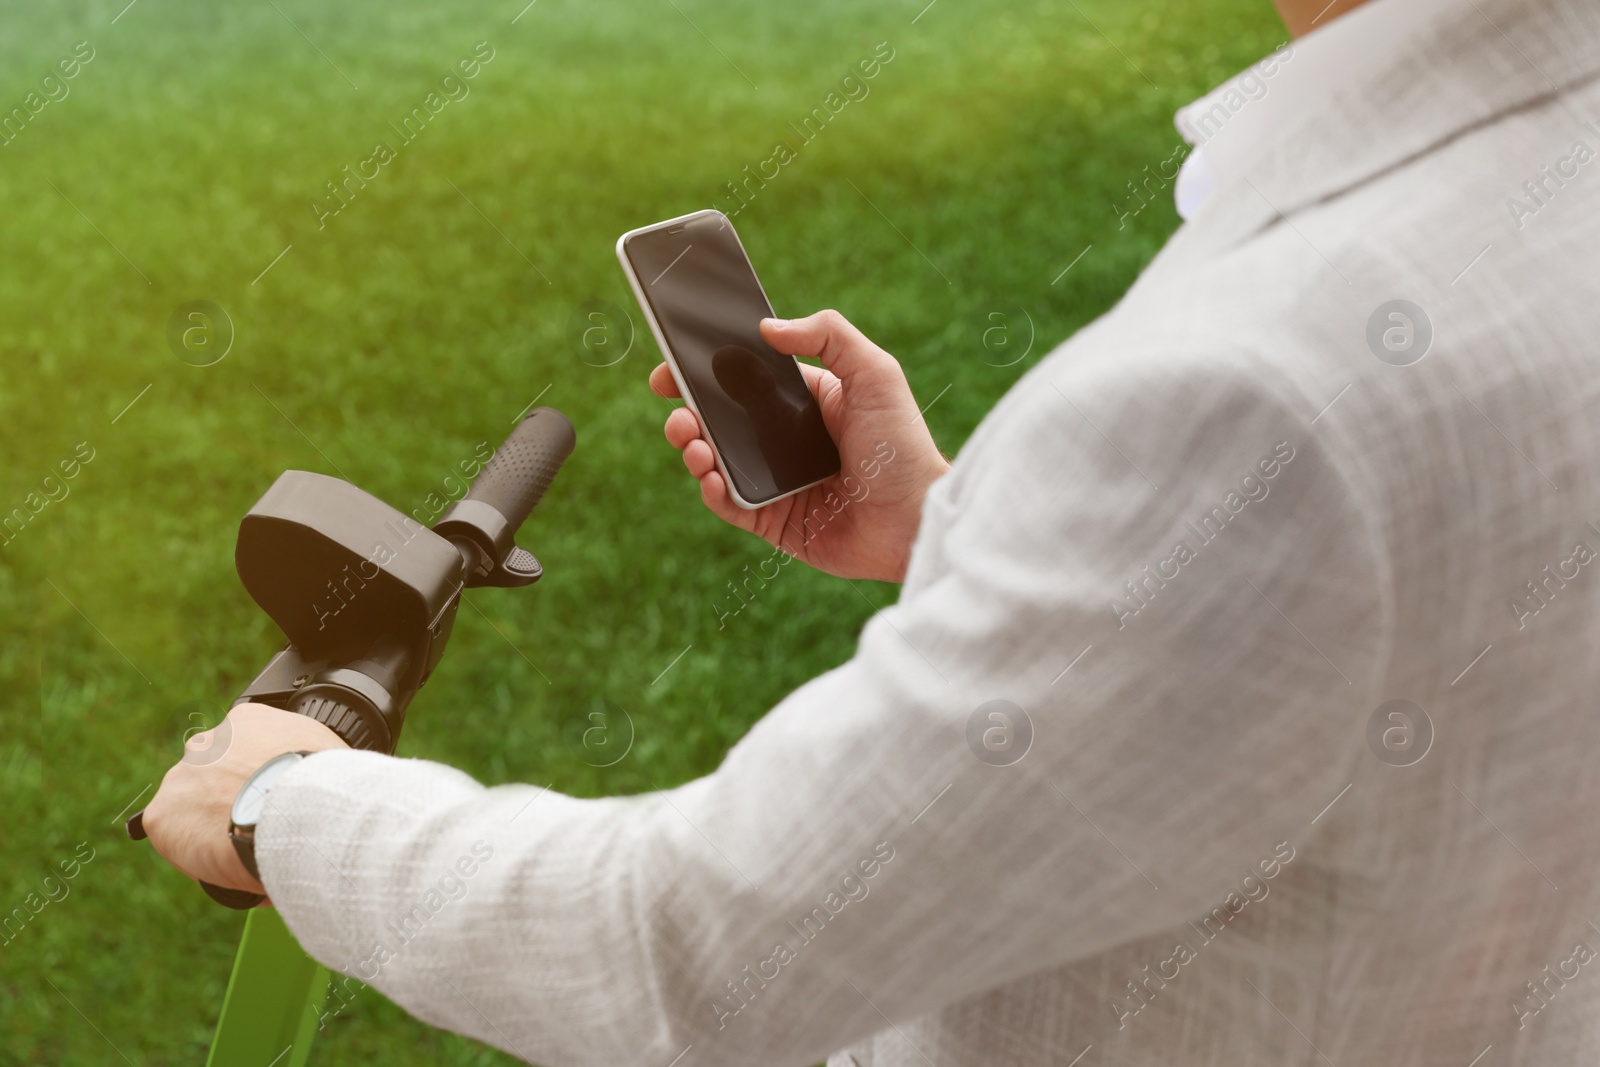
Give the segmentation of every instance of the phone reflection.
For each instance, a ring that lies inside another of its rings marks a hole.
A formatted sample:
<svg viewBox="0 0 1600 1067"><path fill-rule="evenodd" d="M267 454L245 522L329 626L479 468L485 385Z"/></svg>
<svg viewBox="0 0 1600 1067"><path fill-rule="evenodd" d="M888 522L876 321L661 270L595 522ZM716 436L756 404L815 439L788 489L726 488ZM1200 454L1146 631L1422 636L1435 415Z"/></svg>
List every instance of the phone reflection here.
<svg viewBox="0 0 1600 1067"><path fill-rule="evenodd" d="M804 485L815 465L810 456L795 444L809 439L815 408L806 402L810 397L796 397L768 360L747 348L730 344L715 350L711 361L713 377L728 398L744 409L752 424L763 430L754 436L773 479L778 485Z"/></svg>

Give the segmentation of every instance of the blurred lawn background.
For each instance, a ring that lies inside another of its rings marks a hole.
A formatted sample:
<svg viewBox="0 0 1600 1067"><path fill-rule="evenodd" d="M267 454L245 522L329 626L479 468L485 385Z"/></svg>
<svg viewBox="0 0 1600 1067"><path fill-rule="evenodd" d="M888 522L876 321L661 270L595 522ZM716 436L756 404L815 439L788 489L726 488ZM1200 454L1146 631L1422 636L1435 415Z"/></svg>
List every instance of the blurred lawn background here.
<svg viewBox="0 0 1600 1067"><path fill-rule="evenodd" d="M668 787L706 773L766 709L799 684L849 657L862 622L897 590L789 569L719 630L728 585L770 550L710 517L659 429L668 408L644 384L657 356L612 254L621 231L712 204L883 41L895 58L736 220L779 314L837 307L902 360L941 447L953 455L997 397L1057 342L1108 308L1177 223L1167 191L1123 225L1133 183L1174 153L1172 112L1285 38L1266 0L817 0L800 6L695 0L315 4L113 0L0 6L0 113L10 111L82 40L96 55L0 154L0 513L20 505L84 441L95 458L0 554L0 916L21 905L85 841L95 858L0 951L0 1063L192 1065L203 1062L242 923L122 836L118 818L174 759L186 729L214 721L281 639L240 588L231 561L237 521L282 469L342 474L406 511L420 506L483 441L495 446L536 395L577 423L579 447L522 538L548 567L535 589L475 592L441 668L412 707L401 752L457 765L490 784L521 779L586 797ZM313 1064L503 1064L509 1057L415 1022L368 989L319 1034ZM168 317L190 299L222 305L237 334L227 358L207 368L181 363L166 343ZM596 299L628 309L638 336L620 363L596 367L570 337L574 311ZM495 57L409 146L389 129L483 40ZM321 230L308 203L382 139L400 154ZM632 716L632 751L609 769L580 742L592 710Z"/></svg>

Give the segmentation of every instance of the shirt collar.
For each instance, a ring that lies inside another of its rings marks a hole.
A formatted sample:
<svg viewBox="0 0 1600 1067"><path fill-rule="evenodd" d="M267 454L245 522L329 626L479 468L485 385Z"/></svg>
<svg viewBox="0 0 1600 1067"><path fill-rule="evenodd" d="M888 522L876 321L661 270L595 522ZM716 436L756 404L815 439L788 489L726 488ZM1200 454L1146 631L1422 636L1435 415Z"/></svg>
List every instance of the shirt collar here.
<svg viewBox="0 0 1600 1067"><path fill-rule="evenodd" d="M1249 192L1252 185L1274 215L1340 190L1481 120L1591 75L1600 67L1600 7L1591 0L1372 0L1274 52L1176 114L1177 130L1194 146L1176 181L1180 214L1187 220L1227 190Z"/></svg>

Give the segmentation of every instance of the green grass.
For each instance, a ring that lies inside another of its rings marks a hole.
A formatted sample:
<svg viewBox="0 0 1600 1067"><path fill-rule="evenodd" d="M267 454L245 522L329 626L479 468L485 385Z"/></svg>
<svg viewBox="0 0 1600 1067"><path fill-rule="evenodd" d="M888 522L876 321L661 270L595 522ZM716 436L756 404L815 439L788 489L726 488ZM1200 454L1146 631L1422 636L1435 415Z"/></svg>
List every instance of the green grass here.
<svg viewBox="0 0 1600 1067"><path fill-rule="evenodd" d="M768 551L707 515L658 427L667 410L644 386L655 352L646 333L616 366L588 366L566 339L570 315L591 298L634 309L611 249L622 230L707 205L884 40L895 59L736 221L780 315L836 306L903 361L940 445L953 454L996 399L1056 342L1109 307L1177 222L1161 203L1118 228L1127 183L1173 150L1172 111L1282 39L1265 0L943 0L911 24L924 2L768 4L681 0L674 4L540 0L512 26L521 2L212 5L169 0L114 1L4 6L0 26L0 113L17 104L82 39L97 55L0 155L0 443L0 513L20 504L81 440L95 448L93 460L0 556L0 912L10 911L85 840L97 856L0 954L0 1063L120 1063L108 1041L138 1065L201 1063L241 924L120 834L114 817L165 770L188 726L214 718L275 647L279 635L240 589L231 560L236 521L284 467L338 473L409 511L482 441L495 444L537 393L575 420L580 445L524 537L549 572L536 589L475 593L442 668L413 706L403 752L460 766L486 782L535 781L586 797L667 787L714 770L727 747L788 690L849 657L862 622L897 591L790 569L719 632L714 606L729 580ZM509 1064L479 1044L428 1029L368 990L321 1035L313 1064ZM463 102L451 104L320 232L308 203L347 164L355 164L481 40L497 50ZM179 362L164 341L172 310L194 298L224 306L237 329L231 353L205 369ZM589 710L611 703L632 715L637 743L616 767L592 769L578 741ZM982 344L999 313L1022 345L1026 311L1037 338L1014 366Z"/></svg>

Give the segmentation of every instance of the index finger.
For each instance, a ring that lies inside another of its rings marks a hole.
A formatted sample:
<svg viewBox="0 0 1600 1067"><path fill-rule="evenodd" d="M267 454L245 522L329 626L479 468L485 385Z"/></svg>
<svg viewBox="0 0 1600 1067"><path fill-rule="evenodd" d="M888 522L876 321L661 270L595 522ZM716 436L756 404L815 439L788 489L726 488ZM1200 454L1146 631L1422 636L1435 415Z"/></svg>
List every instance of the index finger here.
<svg viewBox="0 0 1600 1067"><path fill-rule="evenodd" d="M658 395L669 399L680 398L681 394L667 364L661 363L650 372L649 379L650 388Z"/></svg>

